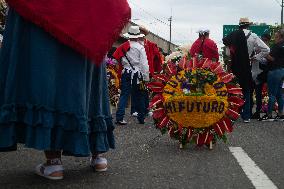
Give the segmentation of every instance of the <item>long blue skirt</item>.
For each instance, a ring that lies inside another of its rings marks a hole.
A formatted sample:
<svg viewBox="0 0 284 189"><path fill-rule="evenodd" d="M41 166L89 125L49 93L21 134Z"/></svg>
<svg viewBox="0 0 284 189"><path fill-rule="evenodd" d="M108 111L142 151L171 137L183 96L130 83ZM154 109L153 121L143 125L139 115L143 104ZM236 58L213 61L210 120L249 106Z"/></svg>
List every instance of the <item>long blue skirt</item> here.
<svg viewBox="0 0 284 189"><path fill-rule="evenodd" d="M87 59L68 47L62 44L42 29L31 23L25 20L14 11L10 9L4 36L3 45L0 56L0 151L7 151L16 150L17 143L24 143L26 147L34 148L40 150L63 150L63 154L77 156L87 156L91 153L103 153L114 147L113 125L110 110L105 64L98 66L94 65Z"/></svg>

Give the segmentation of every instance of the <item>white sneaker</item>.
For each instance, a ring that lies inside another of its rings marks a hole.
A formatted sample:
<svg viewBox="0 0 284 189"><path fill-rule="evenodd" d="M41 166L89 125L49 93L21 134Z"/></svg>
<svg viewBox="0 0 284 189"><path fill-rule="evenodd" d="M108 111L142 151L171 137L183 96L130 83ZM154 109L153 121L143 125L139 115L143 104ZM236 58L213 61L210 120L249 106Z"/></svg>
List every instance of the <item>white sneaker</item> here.
<svg viewBox="0 0 284 189"><path fill-rule="evenodd" d="M149 117L152 117L153 116L153 112L151 111L149 111L148 114Z"/></svg>
<svg viewBox="0 0 284 189"><path fill-rule="evenodd" d="M242 121L245 123L250 123L250 119L246 119Z"/></svg>
<svg viewBox="0 0 284 189"><path fill-rule="evenodd" d="M62 165L48 165L40 164L36 167L35 172L36 174L40 176L44 177L51 180L59 180L63 179L63 172L64 169ZM52 176L53 173L57 173L55 172L59 173L61 172L62 174L59 176Z"/></svg>
<svg viewBox="0 0 284 189"><path fill-rule="evenodd" d="M270 114L270 116L266 114L260 118L259 121L270 121L271 122L275 120Z"/></svg>
<svg viewBox="0 0 284 189"><path fill-rule="evenodd" d="M138 117L138 112L135 112L133 113L132 114L133 117Z"/></svg>
<svg viewBox="0 0 284 189"><path fill-rule="evenodd" d="M103 172L107 171L107 159L102 157L98 157L95 159L91 158L90 161L90 165L95 171L99 172Z"/></svg>
<svg viewBox="0 0 284 189"><path fill-rule="evenodd" d="M128 123L124 120L120 121L116 121L116 124L122 125L126 125Z"/></svg>

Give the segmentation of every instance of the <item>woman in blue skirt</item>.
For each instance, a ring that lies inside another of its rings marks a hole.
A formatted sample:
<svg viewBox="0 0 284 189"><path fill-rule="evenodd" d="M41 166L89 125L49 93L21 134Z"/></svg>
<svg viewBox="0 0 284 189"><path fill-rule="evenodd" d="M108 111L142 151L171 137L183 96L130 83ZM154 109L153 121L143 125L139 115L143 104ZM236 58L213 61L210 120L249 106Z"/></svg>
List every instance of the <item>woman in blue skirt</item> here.
<svg viewBox="0 0 284 189"><path fill-rule="evenodd" d="M112 118L110 113L108 91L106 76L105 64L103 63L99 66L90 62L88 59L69 47L61 43L44 30L36 25L24 19L14 10L10 8L4 34L4 39L0 57L0 151L12 151L17 149L17 143L23 143L27 147L33 148L44 151L47 161L41 164L36 167L36 173L44 177L55 180L63 178L63 168L61 160L61 154L82 157L92 155L90 163L93 168L97 171L107 171L107 160L101 156L102 153L107 152L110 148L114 148L114 142Z"/></svg>

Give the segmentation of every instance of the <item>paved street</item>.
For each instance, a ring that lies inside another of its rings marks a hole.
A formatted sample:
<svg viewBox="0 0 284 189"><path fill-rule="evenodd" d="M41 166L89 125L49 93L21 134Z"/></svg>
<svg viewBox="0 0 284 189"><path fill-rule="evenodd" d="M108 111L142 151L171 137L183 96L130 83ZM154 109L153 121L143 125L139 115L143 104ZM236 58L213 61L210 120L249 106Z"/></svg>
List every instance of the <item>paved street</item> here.
<svg viewBox="0 0 284 189"><path fill-rule="evenodd" d="M109 161L109 171L105 173L93 173L89 167L87 158L82 158L64 157L63 159L65 166L65 179L62 181L49 181L39 177L33 173L34 166L43 161L43 154L37 151L24 148L21 146L19 151L8 153L0 153L0 189L13 188L26 188L30 189L37 188L78 188L82 189L93 188L148 188L179 189L183 188L202 189L218 189L240 188L244 189L257 188L248 176L252 170L250 166L247 175L230 150L233 147L240 147L256 165L270 181L270 185L265 185L259 188L272 188L272 186L279 188L284 188L284 122L263 122L253 121L249 124L244 124L241 122L236 122L234 132L229 135L227 144L219 142L211 152L206 148L189 147L183 150L179 150L177 141L172 140L166 135L161 136L159 131L155 129L150 118L147 119L147 124L143 125L135 124L136 120L132 117L127 117L128 126L117 126L116 130L117 148L106 155ZM248 160L245 164L249 164Z"/></svg>

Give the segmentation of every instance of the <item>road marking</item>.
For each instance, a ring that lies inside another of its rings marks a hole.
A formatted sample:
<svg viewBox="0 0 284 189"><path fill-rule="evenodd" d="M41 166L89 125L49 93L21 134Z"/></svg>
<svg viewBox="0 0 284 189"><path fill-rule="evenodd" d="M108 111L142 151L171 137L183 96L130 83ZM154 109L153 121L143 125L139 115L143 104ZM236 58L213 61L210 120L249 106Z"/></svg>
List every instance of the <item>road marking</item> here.
<svg viewBox="0 0 284 189"><path fill-rule="evenodd" d="M245 173L252 183L256 189L277 189L277 185L276 187L274 184L268 177L256 164L247 154L241 147L229 147L229 148L231 152L234 156L242 168Z"/></svg>

